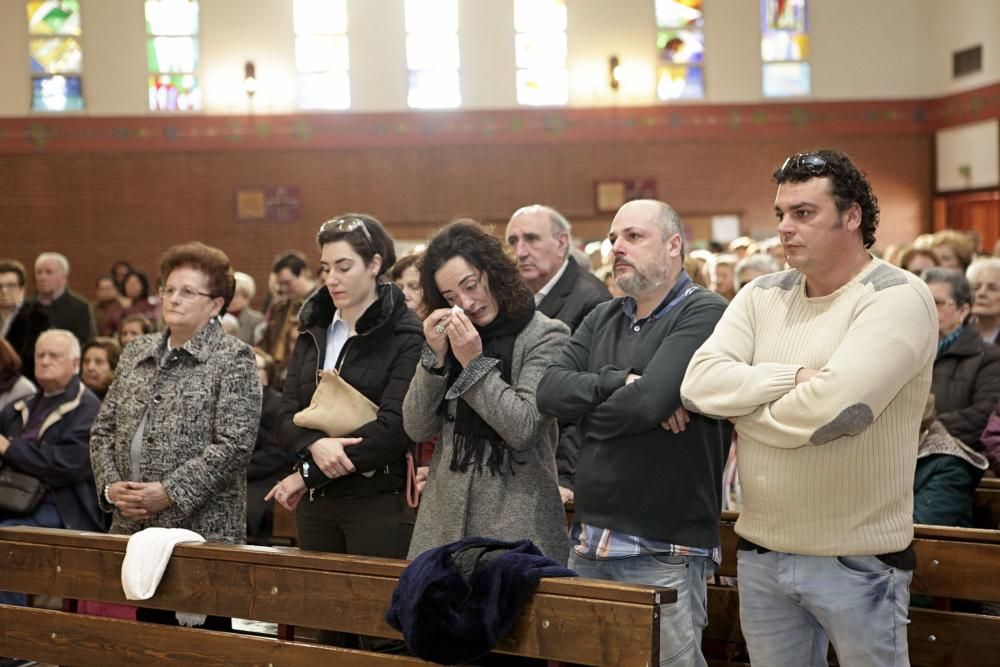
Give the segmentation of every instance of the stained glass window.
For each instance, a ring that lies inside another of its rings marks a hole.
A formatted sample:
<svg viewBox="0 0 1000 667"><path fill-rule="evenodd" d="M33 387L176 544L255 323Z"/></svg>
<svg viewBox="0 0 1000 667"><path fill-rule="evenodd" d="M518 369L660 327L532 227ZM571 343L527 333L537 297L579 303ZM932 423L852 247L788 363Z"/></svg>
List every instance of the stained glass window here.
<svg viewBox="0 0 1000 667"><path fill-rule="evenodd" d="M768 97L808 96L811 91L809 56L809 31L807 6L808 0L761 0L762 39L761 50L763 65L763 93Z"/></svg>
<svg viewBox="0 0 1000 667"><path fill-rule="evenodd" d="M350 107L349 45L347 33L348 22L346 0L294 0L293 13L295 35L295 53L298 76L299 107L306 109L346 109Z"/></svg>
<svg viewBox="0 0 1000 667"><path fill-rule="evenodd" d="M516 91L518 103L524 105L562 105L568 103L569 93L567 66L567 10L565 0L514 0Z"/></svg>
<svg viewBox="0 0 1000 667"><path fill-rule="evenodd" d="M147 43L149 106L152 111L197 111L201 109L201 92L198 80L199 58L199 0L145 0L145 15L147 31Z"/></svg>
<svg viewBox="0 0 1000 667"><path fill-rule="evenodd" d="M32 96L31 109L37 111L79 111L84 109L84 100L82 92L82 51L80 41L81 29L79 0L30 0L26 3L29 38L29 58L32 81Z"/></svg>
<svg viewBox="0 0 1000 667"><path fill-rule="evenodd" d="M657 27L657 48L659 56L657 75L657 96L661 100L704 98L704 29L703 0L655 0Z"/></svg>
<svg viewBox="0 0 1000 667"><path fill-rule="evenodd" d="M461 105L459 70L460 62L458 32L458 0L405 0L406 52L409 75L408 105L412 108L453 108Z"/></svg>

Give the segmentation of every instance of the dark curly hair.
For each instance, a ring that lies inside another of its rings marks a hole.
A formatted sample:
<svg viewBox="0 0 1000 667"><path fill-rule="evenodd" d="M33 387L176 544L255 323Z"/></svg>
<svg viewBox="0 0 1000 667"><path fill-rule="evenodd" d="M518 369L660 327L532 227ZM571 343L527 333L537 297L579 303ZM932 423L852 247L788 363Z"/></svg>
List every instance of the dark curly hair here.
<svg viewBox="0 0 1000 667"><path fill-rule="evenodd" d="M139 280L141 287L141 292L140 296L143 300L149 297L150 287L150 281L144 272L140 270L132 268L124 275L122 282L124 293L124 287L130 277L135 277Z"/></svg>
<svg viewBox="0 0 1000 667"><path fill-rule="evenodd" d="M436 284L435 273L452 258L461 257L474 268L484 274L489 291L497 303L499 312L505 315L514 315L519 313L531 298L531 292L521 278L514 260L508 255L502 242L477 223L466 219L453 222L438 231L430 241L420 264L420 281L424 296L424 304L427 311L449 306Z"/></svg>
<svg viewBox="0 0 1000 667"><path fill-rule="evenodd" d="M816 178L828 177L831 186L832 194L838 210L842 213L846 211L856 202L861 210L861 230L865 249L871 247L876 240L875 232L879 222L879 208L877 199L872 190L870 184L846 154L830 149L822 149L809 153L801 153L787 158L781 166L774 170L772 176L776 184L780 185L787 182L800 183Z"/></svg>
<svg viewBox="0 0 1000 667"><path fill-rule="evenodd" d="M381 276L397 262L393 240L379 220L372 215L356 213L344 213L323 223L317 236L317 244L321 250L325 245L343 240L351 246L354 252L360 256L366 266L370 265L376 254L380 255L382 262L377 276Z"/></svg>

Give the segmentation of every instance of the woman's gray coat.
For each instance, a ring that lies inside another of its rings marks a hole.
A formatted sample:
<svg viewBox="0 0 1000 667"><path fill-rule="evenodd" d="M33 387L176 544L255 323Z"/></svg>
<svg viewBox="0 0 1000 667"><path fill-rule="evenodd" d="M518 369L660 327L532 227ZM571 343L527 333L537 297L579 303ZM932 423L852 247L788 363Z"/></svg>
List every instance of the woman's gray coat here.
<svg viewBox="0 0 1000 667"><path fill-rule="evenodd" d="M246 468L253 450L260 419L261 391L254 354L248 345L224 333L217 319L213 319L183 346L166 353L167 331L137 338L127 346L117 368L116 375L90 432L91 461L97 486L99 504L104 511L114 511L102 494L106 485L131 479L130 444L148 408L148 415L139 463L140 481L162 482L173 505L146 520L128 518L115 511L110 532L127 535L150 527L185 528L201 534L208 542L244 543L246 534Z"/></svg>
<svg viewBox="0 0 1000 667"><path fill-rule="evenodd" d="M558 433L556 421L539 413L534 396L543 371L569 341L569 331L564 324L537 312L517 337L513 346L511 385L502 380L498 360L479 356L463 370L449 390L446 376L427 371L435 359L427 345L403 404L404 428L411 439L421 443L440 431L442 436L433 453L428 480L422 497L408 557L413 559L423 551L471 536L482 536L511 541L530 538L547 556L565 565L569 551L565 513L558 489L555 456ZM470 470L465 473L451 470L456 400L460 395L503 439L523 465L513 464L514 471L498 475ZM442 399L448 400L446 417L438 410Z"/></svg>

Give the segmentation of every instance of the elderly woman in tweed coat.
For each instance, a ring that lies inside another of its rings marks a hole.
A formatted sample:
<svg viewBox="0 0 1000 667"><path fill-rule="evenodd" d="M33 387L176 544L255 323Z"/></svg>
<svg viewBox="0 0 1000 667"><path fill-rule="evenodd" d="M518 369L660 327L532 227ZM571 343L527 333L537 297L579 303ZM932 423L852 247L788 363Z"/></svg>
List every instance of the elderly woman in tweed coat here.
<svg viewBox="0 0 1000 667"><path fill-rule="evenodd" d="M149 527L185 528L201 534L208 542L245 543L246 469L254 445L260 416L261 392L254 355L248 345L224 333L218 319L233 296L234 282L228 258L219 250L196 242L168 249L161 262L163 308L166 331L137 338L127 347L119 363L117 374L91 430L91 457L101 509L113 514L111 533L130 534Z"/></svg>
<svg viewBox="0 0 1000 667"><path fill-rule="evenodd" d="M413 441L423 441L439 431L442 437L434 452L409 551L410 559L426 550L473 535L512 541L530 538L546 556L565 564L569 551L565 514L558 489L555 454L558 436L556 423L538 412L534 394L544 369L569 341L568 327L534 310L534 300L499 241L474 223L459 221L441 230L430 242L421 265L421 282L429 315L424 321L425 344L422 357L403 404L404 429Z"/></svg>

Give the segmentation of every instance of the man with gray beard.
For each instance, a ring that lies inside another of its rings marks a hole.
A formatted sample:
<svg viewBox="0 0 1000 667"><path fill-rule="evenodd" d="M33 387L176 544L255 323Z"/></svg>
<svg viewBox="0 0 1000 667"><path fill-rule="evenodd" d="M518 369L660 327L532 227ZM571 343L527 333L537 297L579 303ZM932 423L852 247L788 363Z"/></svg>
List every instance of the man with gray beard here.
<svg viewBox="0 0 1000 667"><path fill-rule="evenodd" d="M731 437L731 425L683 410L679 388L692 355L712 332L727 306L723 298L694 284L683 270L684 242L680 216L663 201L639 200L625 204L615 216L608 237L613 244L615 281L626 295L597 306L574 333L570 343L545 373L536 393L539 411L578 424L582 439L576 477L576 510L569 566L585 577L672 587L678 591L677 603L662 607L660 665L706 665L701 649L701 633L707 623L706 582L718 565L721 476Z"/></svg>

